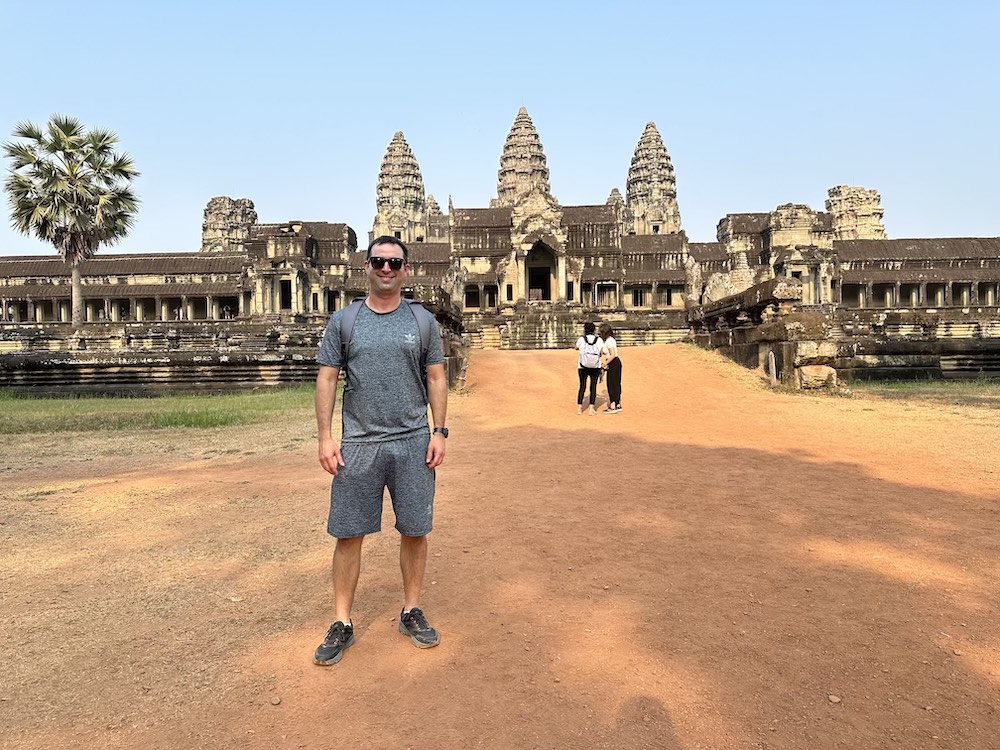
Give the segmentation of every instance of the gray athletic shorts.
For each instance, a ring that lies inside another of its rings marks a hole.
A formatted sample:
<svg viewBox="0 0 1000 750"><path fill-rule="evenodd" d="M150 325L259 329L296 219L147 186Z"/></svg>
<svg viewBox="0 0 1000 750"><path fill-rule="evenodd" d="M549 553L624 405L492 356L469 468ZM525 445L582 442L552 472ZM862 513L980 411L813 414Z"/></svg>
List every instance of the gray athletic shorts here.
<svg viewBox="0 0 1000 750"><path fill-rule="evenodd" d="M428 468L426 462L429 434L421 434L408 438L382 442L346 444L341 447L344 464L332 480L328 532L334 538L349 538L380 532L384 488L389 490L396 519L395 528L404 536L424 536L432 530L433 501L435 490L435 470Z"/></svg>

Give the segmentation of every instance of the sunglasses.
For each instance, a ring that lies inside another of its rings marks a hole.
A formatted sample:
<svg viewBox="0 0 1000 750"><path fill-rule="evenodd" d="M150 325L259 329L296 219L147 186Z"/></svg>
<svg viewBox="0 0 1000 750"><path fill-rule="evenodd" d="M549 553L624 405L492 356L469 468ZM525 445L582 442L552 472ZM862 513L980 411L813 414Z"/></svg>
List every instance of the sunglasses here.
<svg viewBox="0 0 1000 750"><path fill-rule="evenodd" d="M398 271L402 269L406 262L404 258L385 258L378 256L372 256L368 258L368 262L373 269L377 270L381 270L384 265L388 264L389 268L394 271Z"/></svg>

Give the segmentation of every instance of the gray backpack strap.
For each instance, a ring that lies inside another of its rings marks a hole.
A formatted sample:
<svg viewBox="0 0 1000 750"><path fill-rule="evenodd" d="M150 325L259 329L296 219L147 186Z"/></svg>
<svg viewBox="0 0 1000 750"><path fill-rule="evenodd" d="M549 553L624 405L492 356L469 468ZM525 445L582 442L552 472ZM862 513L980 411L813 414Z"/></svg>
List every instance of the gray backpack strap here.
<svg viewBox="0 0 1000 750"><path fill-rule="evenodd" d="M421 358L423 363L425 363L430 344L431 326L434 317L428 310L418 303L404 298L417 322L421 340Z"/></svg>
<svg viewBox="0 0 1000 750"><path fill-rule="evenodd" d="M434 318L433 314L420 304L404 298L404 301L415 318L418 326L421 343L420 365L421 377L426 397L427 388L426 379L426 373L427 359L429 351L432 322Z"/></svg>
<svg viewBox="0 0 1000 750"><path fill-rule="evenodd" d="M340 322L341 364L341 370L343 371L345 380L345 388L349 383L348 364L349 348L351 336L363 303L363 299L353 300L344 310Z"/></svg>

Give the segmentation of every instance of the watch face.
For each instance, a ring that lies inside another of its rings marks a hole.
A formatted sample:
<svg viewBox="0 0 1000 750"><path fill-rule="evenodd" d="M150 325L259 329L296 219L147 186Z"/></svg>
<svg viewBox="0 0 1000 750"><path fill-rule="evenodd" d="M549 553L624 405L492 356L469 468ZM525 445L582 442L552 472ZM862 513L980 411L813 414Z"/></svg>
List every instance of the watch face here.
<svg viewBox="0 0 1000 750"><path fill-rule="evenodd" d="M434 428L434 432L442 434L445 438L448 438L449 434L449 429L447 428Z"/></svg>

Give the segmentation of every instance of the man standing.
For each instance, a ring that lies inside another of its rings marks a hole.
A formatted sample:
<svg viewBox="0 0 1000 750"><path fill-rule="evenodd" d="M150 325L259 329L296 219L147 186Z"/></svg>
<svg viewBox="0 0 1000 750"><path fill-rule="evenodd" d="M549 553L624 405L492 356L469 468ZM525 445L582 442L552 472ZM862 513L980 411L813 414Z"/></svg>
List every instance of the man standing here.
<svg viewBox="0 0 1000 750"><path fill-rule="evenodd" d="M318 354L319 369L315 398L320 464L332 477L328 533L337 539L332 566L336 618L314 656L315 664L334 665L355 640L351 612L360 571L363 536L380 531L383 491L389 488L400 538L400 559L404 599L398 627L419 648L435 647L441 639L418 606L428 549L427 534L431 531L436 468L443 462L446 450L446 421L448 386L439 328L432 315L402 299L401 288L410 271L407 248L398 238L382 236L370 243L364 267L370 289L345 337L341 322L348 308L333 313ZM341 443L334 440L331 427L340 370L345 369ZM424 345L418 314L431 318L429 341ZM430 404L434 428L429 430L426 404Z"/></svg>

